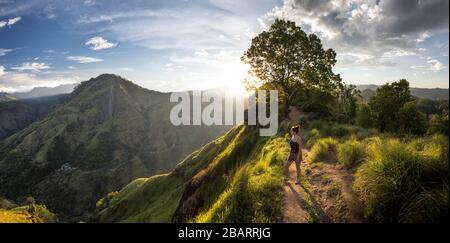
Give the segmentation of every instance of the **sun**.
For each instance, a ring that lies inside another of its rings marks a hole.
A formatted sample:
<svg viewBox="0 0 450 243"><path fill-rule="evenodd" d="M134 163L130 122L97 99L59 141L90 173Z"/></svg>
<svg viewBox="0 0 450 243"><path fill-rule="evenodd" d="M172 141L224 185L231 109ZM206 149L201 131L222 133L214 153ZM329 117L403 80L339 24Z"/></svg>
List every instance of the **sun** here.
<svg viewBox="0 0 450 243"><path fill-rule="evenodd" d="M222 77L220 77L220 79L223 84L224 88L229 89L225 91L227 91L232 93L237 94L243 95L247 93L247 91L244 84L243 83L244 79L246 78L248 74L249 66L239 61L240 62L233 62L228 65L226 69L222 73Z"/></svg>

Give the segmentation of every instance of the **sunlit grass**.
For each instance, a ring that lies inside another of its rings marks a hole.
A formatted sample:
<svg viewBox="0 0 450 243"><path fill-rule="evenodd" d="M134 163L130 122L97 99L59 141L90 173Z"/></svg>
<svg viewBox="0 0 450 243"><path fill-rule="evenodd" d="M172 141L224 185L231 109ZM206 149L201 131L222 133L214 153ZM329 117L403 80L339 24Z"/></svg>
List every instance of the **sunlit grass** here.
<svg viewBox="0 0 450 243"><path fill-rule="evenodd" d="M308 157L309 162L314 163L319 162L323 162L331 160L335 156L338 143L338 141L332 138L324 138L318 140L311 149L311 150Z"/></svg>
<svg viewBox="0 0 450 243"><path fill-rule="evenodd" d="M281 220L281 210L283 198L282 189L282 175L281 171L288 148L284 138L268 139L261 147L257 147L251 157L245 158L250 161L245 164L236 172L231 183L223 193L219 197L212 206L198 215L192 222L249 222L260 223L277 222Z"/></svg>
<svg viewBox="0 0 450 243"><path fill-rule="evenodd" d="M369 146L368 157L366 161L357 171L353 187L365 205L365 213L367 217L382 222L439 222L448 216L448 181L449 177L448 166L448 141L438 137L403 142L398 139L386 138L374 138Z"/></svg>
<svg viewBox="0 0 450 243"><path fill-rule="evenodd" d="M365 155L365 148L363 144L355 139L350 139L338 145L337 150L338 163L343 164L345 167L350 168L360 163L364 159Z"/></svg>

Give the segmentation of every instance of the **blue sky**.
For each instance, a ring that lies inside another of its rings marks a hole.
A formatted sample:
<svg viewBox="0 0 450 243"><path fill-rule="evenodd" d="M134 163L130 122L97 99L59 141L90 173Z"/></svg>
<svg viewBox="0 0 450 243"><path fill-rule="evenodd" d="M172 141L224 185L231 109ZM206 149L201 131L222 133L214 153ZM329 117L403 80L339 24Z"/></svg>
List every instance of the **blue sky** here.
<svg viewBox="0 0 450 243"><path fill-rule="evenodd" d="M277 0L156 0L152 1L82 0L36 0L32 1L0 0L0 91L10 92L27 90L39 86L55 86L60 84L80 82L103 73L116 73L146 88L164 91L175 91L191 89L226 88L239 89L248 69L239 59L255 35L268 27L275 18L292 19L306 31L318 34L326 47L335 49L338 54L338 64L334 71L340 73L346 83L359 84L381 84L407 78L414 87L436 87L449 88L449 73L448 0Z"/></svg>

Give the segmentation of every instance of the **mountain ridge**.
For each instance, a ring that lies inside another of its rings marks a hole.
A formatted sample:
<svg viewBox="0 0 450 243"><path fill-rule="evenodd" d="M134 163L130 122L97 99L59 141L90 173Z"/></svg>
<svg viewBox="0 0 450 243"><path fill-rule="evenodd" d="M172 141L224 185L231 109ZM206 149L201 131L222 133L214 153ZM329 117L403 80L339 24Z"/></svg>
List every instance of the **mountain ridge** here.
<svg viewBox="0 0 450 243"><path fill-rule="evenodd" d="M437 88L423 88L411 87L410 89L413 96L418 97L416 98L435 100L449 100L449 89ZM381 87L381 85L369 84L367 85L356 85L357 89L361 91L364 98L367 99L372 95L373 95L376 90Z"/></svg>

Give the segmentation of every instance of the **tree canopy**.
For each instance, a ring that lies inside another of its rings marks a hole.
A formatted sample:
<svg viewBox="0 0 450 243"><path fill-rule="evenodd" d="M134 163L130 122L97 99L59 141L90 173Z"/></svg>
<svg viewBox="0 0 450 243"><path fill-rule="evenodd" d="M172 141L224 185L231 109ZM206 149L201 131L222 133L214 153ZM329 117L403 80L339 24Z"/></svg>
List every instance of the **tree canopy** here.
<svg viewBox="0 0 450 243"><path fill-rule="evenodd" d="M396 121L397 116L400 109L407 103L413 100L409 87L409 81L403 79L398 82L395 82L391 84L386 84L381 87L377 89L376 93L370 98L369 104L375 116L375 123L378 128L382 131L395 131L397 122Z"/></svg>
<svg viewBox="0 0 450 243"><path fill-rule="evenodd" d="M287 108L295 103L301 102L311 98L311 94L314 94L317 102L333 102L330 97L334 97L342 85L342 81L340 75L334 74L332 69L336 62L336 53L331 49L324 50L321 41L315 34L307 34L293 22L277 19L268 30L261 33L253 39L250 47L242 56L242 61L250 65L250 74L254 77L263 85L268 88L273 88L280 91L280 99L284 103L284 107Z"/></svg>
<svg viewBox="0 0 450 243"><path fill-rule="evenodd" d="M425 114L420 111L416 101L411 94L408 80L403 79L398 82L383 85L382 87L378 88L374 95L370 98L369 107L365 107L364 114L359 113L357 119L360 124L372 124L382 132L406 133L415 134L423 134L426 132L428 124ZM372 118L373 122L369 122L368 118L369 114Z"/></svg>

